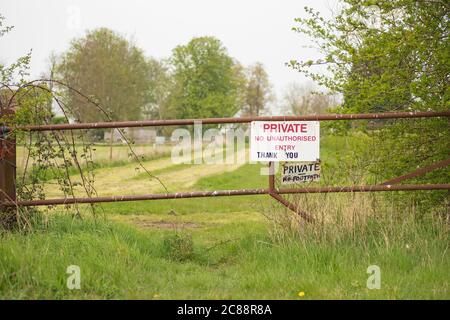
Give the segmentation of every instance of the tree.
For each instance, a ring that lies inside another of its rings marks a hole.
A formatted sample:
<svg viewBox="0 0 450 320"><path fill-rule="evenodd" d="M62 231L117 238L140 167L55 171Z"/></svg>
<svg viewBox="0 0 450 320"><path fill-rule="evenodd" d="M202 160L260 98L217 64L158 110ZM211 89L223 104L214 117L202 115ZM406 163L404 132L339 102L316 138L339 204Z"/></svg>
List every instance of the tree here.
<svg viewBox="0 0 450 320"><path fill-rule="evenodd" d="M42 73L41 78L51 80L48 84L48 88L50 92L53 92L54 87L55 73L57 65L58 57L53 51L49 56L48 61L48 68L46 72ZM48 112L53 115L52 104L53 100L49 99L47 106Z"/></svg>
<svg viewBox="0 0 450 320"><path fill-rule="evenodd" d="M108 113L108 120L136 120L142 117L142 111L149 99L149 89L150 83L149 66L141 50L119 35L106 28L101 28L89 32L83 37L72 41L71 47L62 57L61 62L57 67L57 72L62 78L64 83L88 96L94 97L105 109ZM104 115L89 102L72 90L66 90L67 102L76 120L83 122L91 122L104 120ZM110 135L110 160L112 160L112 149L114 132L112 128Z"/></svg>
<svg viewBox="0 0 450 320"><path fill-rule="evenodd" d="M450 58L449 23L450 5L444 1L397 0L389 1L364 0L362 1L344 0L343 10L330 20L325 19L312 9L306 8L309 18L299 18L295 20L301 25L292 29L296 31L311 36L324 57L315 61L310 60L302 61L291 60L290 65L333 91L341 92L344 96L343 108L348 111L363 112L402 110L448 110L449 97L448 82L450 70ZM326 65L330 73L316 72L314 68L320 65Z"/></svg>
<svg viewBox="0 0 450 320"><path fill-rule="evenodd" d="M248 67L247 72L246 94L245 99L245 105L243 109L243 114L250 116L258 116L262 114L267 108L267 104L274 99L272 91L272 87L269 81L268 76L262 64L258 62Z"/></svg>
<svg viewBox="0 0 450 320"><path fill-rule="evenodd" d="M240 65L229 56L226 49L219 40L213 37L194 38L186 45L181 45L175 48L170 61L173 67L173 75L174 87L170 97L170 104L168 112L172 117L183 118L222 117L233 116L241 107L241 89L242 77Z"/></svg>
<svg viewBox="0 0 450 320"><path fill-rule="evenodd" d="M450 110L450 88L448 84L450 77L450 4L444 1L394 0L389 1L379 0L343 0L342 10L329 19L323 18L319 12L306 8L309 17L296 19L299 24L294 30L311 37L324 57L317 60L290 61L290 65L330 89L343 94L343 102L339 112L419 111L423 110L434 111ZM377 163L366 168L373 171L382 179L405 173L448 157L450 131L447 118L410 121L378 121L385 126L372 133L378 147L371 151L371 156L378 157ZM438 172L432 173L427 176L428 181L445 183L449 174L448 168L446 173ZM317 70L317 66L327 66L328 72L324 73L322 69Z"/></svg>
<svg viewBox="0 0 450 320"><path fill-rule="evenodd" d="M101 28L89 32L83 37L72 41L70 48L62 57L57 67L57 71L63 82L89 96L95 97L102 106L106 107L112 120L135 120L140 118L142 114L142 109L148 100L150 80L149 73L149 66L141 50L118 34L106 28ZM75 114L73 115L78 121L87 122L104 120L103 115L84 99L71 90L66 90L68 103Z"/></svg>
<svg viewBox="0 0 450 320"><path fill-rule="evenodd" d="M283 106L285 111L294 115L320 114L325 113L329 109L336 106L338 104L336 96L315 92L310 84L301 85L297 83L290 83L286 88L283 99Z"/></svg>
<svg viewBox="0 0 450 320"><path fill-rule="evenodd" d="M150 86L149 87L149 100L145 106L143 111L144 115L147 119L163 119L168 116L167 112L168 104L168 98L173 86L173 82L169 71L169 67L166 61L160 61L152 58L148 59L149 75Z"/></svg>

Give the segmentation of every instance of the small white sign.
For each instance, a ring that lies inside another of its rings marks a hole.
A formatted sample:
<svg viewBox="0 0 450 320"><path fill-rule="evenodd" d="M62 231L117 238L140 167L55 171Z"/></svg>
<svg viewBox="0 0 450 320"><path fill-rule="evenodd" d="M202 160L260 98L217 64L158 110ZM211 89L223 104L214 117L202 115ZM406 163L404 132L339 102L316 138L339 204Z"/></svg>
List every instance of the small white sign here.
<svg viewBox="0 0 450 320"><path fill-rule="evenodd" d="M320 166L320 162L299 162L295 163L287 163L283 164L282 169L282 173L281 184L292 184L308 182L316 181L320 180L320 173L321 169Z"/></svg>
<svg viewBox="0 0 450 320"><path fill-rule="evenodd" d="M271 161L316 161L320 159L320 125L318 121L252 121L251 126L250 157L252 161L268 162Z"/></svg>

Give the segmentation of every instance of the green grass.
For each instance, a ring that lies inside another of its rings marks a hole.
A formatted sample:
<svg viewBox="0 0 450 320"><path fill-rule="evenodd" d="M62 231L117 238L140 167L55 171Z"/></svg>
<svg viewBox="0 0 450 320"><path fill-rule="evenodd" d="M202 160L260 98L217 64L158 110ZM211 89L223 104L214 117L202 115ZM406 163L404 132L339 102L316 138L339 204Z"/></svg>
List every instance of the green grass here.
<svg viewBox="0 0 450 320"><path fill-rule="evenodd" d="M129 146L121 144L113 146L113 156L112 161L109 157L110 147L106 145L94 145L91 147L93 164L89 165L90 170L104 168L114 168L126 165L137 161L134 156L130 154ZM153 146L133 145L133 148L136 154L142 162L164 158L170 156L170 146L159 146L155 148ZM49 181L53 179L57 179L62 174L59 172L51 168L47 169L35 168L34 173L39 179L41 181ZM22 174L25 166L27 150L22 146L18 146L17 153L18 175ZM83 152L83 148L80 144L76 149L82 170L87 170L86 160L82 156ZM79 172L78 168L74 165L67 168L70 175L77 175ZM31 162L27 165L29 166L28 170L33 171ZM67 155L68 160L72 158Z"/></svg>
<svg viewBox="0 0 450 320"><path fill-rule="evenodd" d="M187 164L177 164L166 167L160 169L152 170L152 175L157 176L161 174L168 173L176 173L176 171L179 171L188 168L189 168L193 165ZM143 180L148 179L148 173L144 172L143 172L131 178L131 179L136 180Z"/></svg>
<svg viewBox="0 0 450 320"><path fill-rule="evenodd" d="M189 231L193 239L193 256L187 260L180 262L171 258L164 246L167 235L174 234L173 230L141 230L125 224L89 219L82 221L60 216L53 218L46 230L38 230L26 235L12 234L4 235L0 247L0 297L18 299L55 298L60 299L85 298L200 299L204 298L227 299L299 299L297 293L302 290L307 294L302 299L338 298L365 299L436 298L449 299L448 276L450 262L445 253L447 246L438 227L425 223L403 234L405 239L386 246L375 225L364 237L365 242L360 244L351 236L343 237L331 246L329 241L310 238L300 239L282 244L275 242L268 236L265 223L242 219L207 228L199 228ZM382 286L380 290L368 290L365 285L367 277L366 268L373 264L379 265L382 273ZM78 265L81 269L81 290L70 290L66 288L66 268L70 265ZM411 250L404 247L408 242L412 245ZM425 238L418 244L412 241Z"/></svg>
<svg viewBox="0 0 450 320"><path fill-rule="evenodd" d="M44 214L44 222L38 223L33 231L26 233L0 233L0 299L92 299L140 298L146 299L449 299L450 264L448 223L433 216L416 211L414 204L395 203L390 196L362 194L354 195L302 195L294 199L306 210L324 218L321 223L311 226L303 225L267 196L249 196L112 203L100 205L97 218L87 215L81 220L56 212ZM212 190L242 188L267 188L267 176L259 175L260 165L245 164L234 171L201 178L192 186L192 190ZM331 168L338 164L333 155L365 143L364 139L350 140L339 137L322 139L322 157ZM81 270L81 290L69 290L66 286L68 265L78 265ZM381 290L366 289L368 265L378 265L381 269ZM189 166L179 165L161 169L175 173ZM301 298L297 294L301 291L306 294Z"/></svg>
<svg viewBox="0 0 450 320"><path fill-rule="evenodd" d="M131 204L123 202L111 203L101 205L102 211L107 212L113 212L116 214L156 214L161 213L165 214L171 211L181 214L188 214L199 213L212 214L211 219L214 219L214 213L229 213L245 211L261 211L269 204L270 200L268 196L262 195L259 196L219 197L215 198L183 199L152 201L139 201ZM208 177L200 178L191 189L200 191L207 190L220 190L244 188L267 188L268 182L268 177L260 175L259 172L261 165L246 164L231 173L224 173ZM185 165L176 165L184 168Z"/></svg>

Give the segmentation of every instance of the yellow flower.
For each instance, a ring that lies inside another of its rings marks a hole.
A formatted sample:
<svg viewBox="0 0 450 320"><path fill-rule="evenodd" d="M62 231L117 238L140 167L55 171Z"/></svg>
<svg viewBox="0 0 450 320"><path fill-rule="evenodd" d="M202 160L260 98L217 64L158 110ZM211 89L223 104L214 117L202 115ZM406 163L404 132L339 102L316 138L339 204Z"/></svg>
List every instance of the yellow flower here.
<svg viewBox="0 0 450 320"><path fill-rule="evenodd" d="M299 298L300 297L304 297L305 296L305 292L301 291L299 292L298 293Z"/></svg>

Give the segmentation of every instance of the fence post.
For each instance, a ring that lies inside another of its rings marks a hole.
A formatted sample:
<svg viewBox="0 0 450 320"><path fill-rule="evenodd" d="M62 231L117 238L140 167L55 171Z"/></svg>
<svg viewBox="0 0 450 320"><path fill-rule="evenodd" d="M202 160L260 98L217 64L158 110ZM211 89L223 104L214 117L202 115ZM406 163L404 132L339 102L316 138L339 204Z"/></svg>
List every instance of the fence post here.
<svg viewBox="0 0 450 320"><path fill-rule="evenodd" d="M10 134L7 130L4 124L0 123L0 212L2 213L8 210L2 203L7 202L16 201L16 143L14 135ZM0 119L12 116L15 112L11 109L0 110Z"/></svg>

